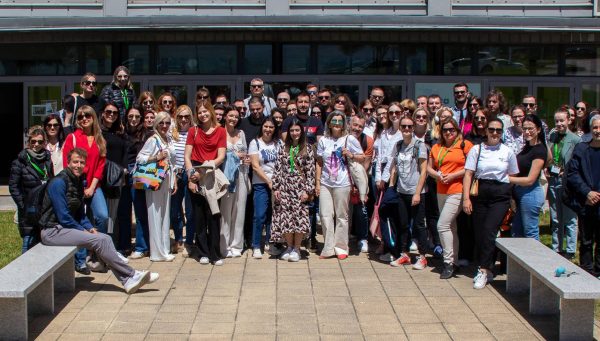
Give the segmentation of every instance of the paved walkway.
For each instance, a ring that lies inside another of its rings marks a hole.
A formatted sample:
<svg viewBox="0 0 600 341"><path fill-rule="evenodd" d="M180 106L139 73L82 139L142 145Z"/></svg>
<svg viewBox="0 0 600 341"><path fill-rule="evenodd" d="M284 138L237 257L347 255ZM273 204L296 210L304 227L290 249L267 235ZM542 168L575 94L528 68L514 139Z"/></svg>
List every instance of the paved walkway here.
<svg viewBox="0 0 600 341"><path fill-rule="evenodd" d="M40 316L30 322L31 336L41 340L123 340L130 341L146 339L167 340L391 340L535 340L556 338L558 324L553 317L530 318L527 314L527 297L503 298L504 278L498 278L493 285L481 290L472 290L472 277L464 275L448 280L440 280L432 267L420 272L408 267L398 269L371 259L365 254L352 256L341 262L335 259L321 260L313 254L296 264L265 258L256 261L245 253L242 258L226 260L225 266L200 265L196 260L179 257L172 263L151 263L147 258L130 262L136 268L147 268L160 273L160 280L130 296L126 295L110 273L77 278L77 293L58 295L56 316Z"/></svg>

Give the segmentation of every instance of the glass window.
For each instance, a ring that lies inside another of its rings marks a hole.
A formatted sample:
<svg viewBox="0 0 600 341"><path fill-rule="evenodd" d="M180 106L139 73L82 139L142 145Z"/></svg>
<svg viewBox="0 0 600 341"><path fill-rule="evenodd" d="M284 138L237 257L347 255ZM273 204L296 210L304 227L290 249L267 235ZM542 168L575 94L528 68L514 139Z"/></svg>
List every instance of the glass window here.
<svg viewBox="0 0 600 341"><path fill-rule="evenodd" d="M236 45L199 45L197 51L197 61L198 59L197 72L200 74L233 74L237 73L237 49Z"/></svg>
<svg viewBox="0 0 600 341"><path fill-rule="evenodd" d="M443 53L444 62L443 75L467 75L471 74L472 68L472 61L471 54L472 50L469 45L449 45L444 46Z"/></svg>
<svg viewBox="0 0 600 341"><path fill-rule="evenodd" d="M481 47L477 53L478 69L480 74L487 75L526 75L530 73L529 67L530 53L530 47L497 46Z"/></svg>
<svg viewBox="0 0 600 341"><path fill-rule="evenodd" d="M285 74L305 74L310 72L310 45L306 44L302 45L294 44L284 44L282 47L282 72Z"/></svg>
<svg viewBox="0 0 600 341"><path fill-rule="evenodd" d="M399 74L400 70L400 48L396 45L384 45L382 46L378 46L375 48L376 52L376 68L370 73L383 74Z"/></svg>
<svg viewBox="0 0 600 341"><path fill-rule="evenodd" d="M522 104L522 100L525 95L529 93L528 86L523 87L519 86L495 86L494 88L502 92L506 100L508 106L507 109L510 109L514 105L518 105ZM485 100L485 98L482 99Z"/></svg>
<svg viewBox="0 0 600 341"><path fill-rule="evenodd" d="M187 86L171 85L154 85L153 88L153 93L157 101L162 94L166 92L170 92L175 98L178 106L183 104L188 105Z"/></svg>
<svg viewBox="0 0 600 341"><path fill-rule="evenodd" d="M244 46L244 70L246 74L269 74L273 72L272 65L272 45L268 44L248 44Z"/></svg>
<svg viewBox="0 0 600 341"><path fill-rule="evenodd" d="M175 74L197 74L198 69L197 50L196 45L157 45L157 51L158 55L156 68L158 74L166 74L170 75Z"/></svg>
<svg viewBox="0 0 600 341"><path fill-rule="evenodd" d="M418 96L428 96L434 94L438 94L441 98L443 106L447 106L451 107L454 106L454 95L453 93L455 81L450 83L415 83L415 89L414 93ZM475 96L481 97L481 83L474 83L468 82L469 93Z"/></svg>
<svg viewBox="0 0 600 341"><path fill-rule="evenodd" d="M596 76L600 74L600 47L590 46L573 46L567 48L565 57L566 61L566 65L565 69L566 75L585 76Z"/></svg>
<svg viewBox="0 0 600 341"><path fill-rule="evenodd" d="M29 86L27 90L28 92L29 126L42 123L45 115L58 111L61 107L62 95L62 86L58 85L52 85L48 86Z"/></svg>
<svg viewBox="0 0 600 341"><path fill-rule="evenodd" d="M558 75L558 68L559 50L557 46L538 46L531 48L530 62L531 74L534 75Z"/></svg>
<svg viewBox="0 0 600 341"><path fill-rule="evenodd" d="M592 108L596 108L600 107L600 84L583 84L582 87L582 100L588 103Z"/></svg>
<svg viewBox="0 0 600 341"><path fill-rule="evenodd" d="M109 75L113 73L111 62L112 58L112 46L108 44L101 45L88 45L84 47L85 71L94 73L98 75Z"/></svg>
<svg viewBox="0 0 600 341"><path fill-rule="evenodd" d="M79 47L70 44L64 45L52 45L33 44L29 45L22 45L6 46L0 50L0 75L32 75L36 76L49 75L74 75L79 74Z"/></svg>
<svg viewBox="0 0 600 341"><path fill-rule="evenodd" d="M425 75L433 73L433 64L432 55L427 47L418 47L409 45L405 45L401 47L405 55L406 61L406 74L411 75Z"/></svg>
<svg viewBox="0 0 600 341"><path fill-rule="evenodd" d="M357 85L326 85L323 87L330 89L332 92L332 99L333 101L333 96L340 93L345 93L351 100L353 104L358 106L359 102L359 86Z"/></svg>
<svg viewBox="0 0 600 341"><path fill-rule="evenodd" d="M282 92L287 90L292 100L296 98L298 94L305 90L309 82L264 82L264 94L275 99L276 99L278 93ZM247 92L246 97L250 96L250 82L244 82L244 89L248 89L244 92Z"/></svg>
<svg viewBox="0 0 600 341"><path fill-rule="evenodd" d="M125 53L126 59L120 64L125 66L129 69L132 74L150 74L150 50L148 45L128 45Z"/></svg>
<svg viewBox="0 0 600 341"><path fill-rule="evenodd" d="M371 74L376 73L397 72L399 68L399 53L397 48L389 47L389 48L360 45L328 45L324 44L318 46L318 73L325 74Z"/></svg>
<svg viewBox="0 0 600 341"><path fill-rule="evenodd" d="M570 98L570 87L565 87L538 86L536 89L538 105L538 114L541 118L545 119L549 126L554 126L553 112L564 104L567 103L571 103Z"/></svg>
<svg viewBox="0 0 600 341"><path fill-rule="evenodd" d="M371 92L374 87L379 87L383 89L385 98L384 99L383 104L388 104L393 101L400 101L403 99L402 86L400 85L393 85L379 86L369 85L368 88L367 97L368 99L371 93Z"/></svg>

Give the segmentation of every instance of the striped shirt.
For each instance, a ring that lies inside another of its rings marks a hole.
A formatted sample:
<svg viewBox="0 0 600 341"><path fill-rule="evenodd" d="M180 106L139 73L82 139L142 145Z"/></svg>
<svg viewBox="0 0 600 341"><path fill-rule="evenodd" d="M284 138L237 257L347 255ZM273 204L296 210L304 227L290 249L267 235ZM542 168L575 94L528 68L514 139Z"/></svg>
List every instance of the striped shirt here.
<svg viewBox="0 0 600 341"><path fill-rule="evenodd" d="M184 131L179 131L179 139L174 141L175 152L176 156L175 169L185 169L184 160L184 154L186 143L188 131L182 132Z"/></svg>

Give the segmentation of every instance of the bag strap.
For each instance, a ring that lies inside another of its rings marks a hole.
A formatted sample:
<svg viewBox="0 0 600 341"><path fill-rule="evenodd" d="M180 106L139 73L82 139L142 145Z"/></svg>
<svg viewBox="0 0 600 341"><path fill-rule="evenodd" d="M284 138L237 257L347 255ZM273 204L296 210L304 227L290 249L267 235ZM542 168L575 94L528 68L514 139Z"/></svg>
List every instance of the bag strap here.
<svg viewBox="0 0 600 341"><path fill-rule="evenodd" d="M346 162L347 166L348 177L350 182L350 186L353 187L354 187L354 183L350 169L350 161L346 155L344 158ZM345 141L344 148L347 149L347 144L349 135L346 135L346 139Z"/></svg>
<svg viewBox="0 0 600 341"><path fill-rule="evenodd" d="M474 178L476 173L477 172L478 166L478 165L482 149L482 144L483 142L479 144L479 150L478 155L476 160L476 164L474 172Z"/></svg>

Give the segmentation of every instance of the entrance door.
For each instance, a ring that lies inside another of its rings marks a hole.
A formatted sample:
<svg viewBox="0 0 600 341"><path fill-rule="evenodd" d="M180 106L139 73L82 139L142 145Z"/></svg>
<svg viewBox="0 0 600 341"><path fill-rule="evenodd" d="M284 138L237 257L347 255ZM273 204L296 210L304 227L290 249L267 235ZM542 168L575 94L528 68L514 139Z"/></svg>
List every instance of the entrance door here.
<svg viewBox="0 0 600 341"><path fill-rule="evenodd" d="M383 104L388 104L393 101L400 101L408 96L406 96L407 91L406 82L389 82L365 81L365 89L366 93L361 95L361 99L366 99L370 98L370 95L373 88L378 87L383 88L385 98L384 99Z"/></svg>
<svg viewBox="0 0 600 341"><path fill-rule="evenodd" d="M42 124L44 118L47 114L56 112L62 108L62 99L65 94L66 88L66 82L27 82L24 87L23 104L27 109L28 115L24 119L24 127L29 127L33 125Z"/></svg>
<svg viewBox="0 0 600 341"><path fill-rule="evenodd" d="M494 89L499 90L503 93L507 103L507 111L514 105L518 105L522 104L522 100L525 95L533 93L532 88L531 82L520 82L516 83L506 82L491 82L490 86L490 90ZM485 94L483 98L485 102Z"/></svg>
<svg viewBox="0 0 600 341"><path fill-rule="evenodd" d="M538 105L538 115L548 122L549 126L553 126L553 114L557 109L566 104L570 104L574 102L574 85L571 83L534 83L534 90Z"/></svg>

